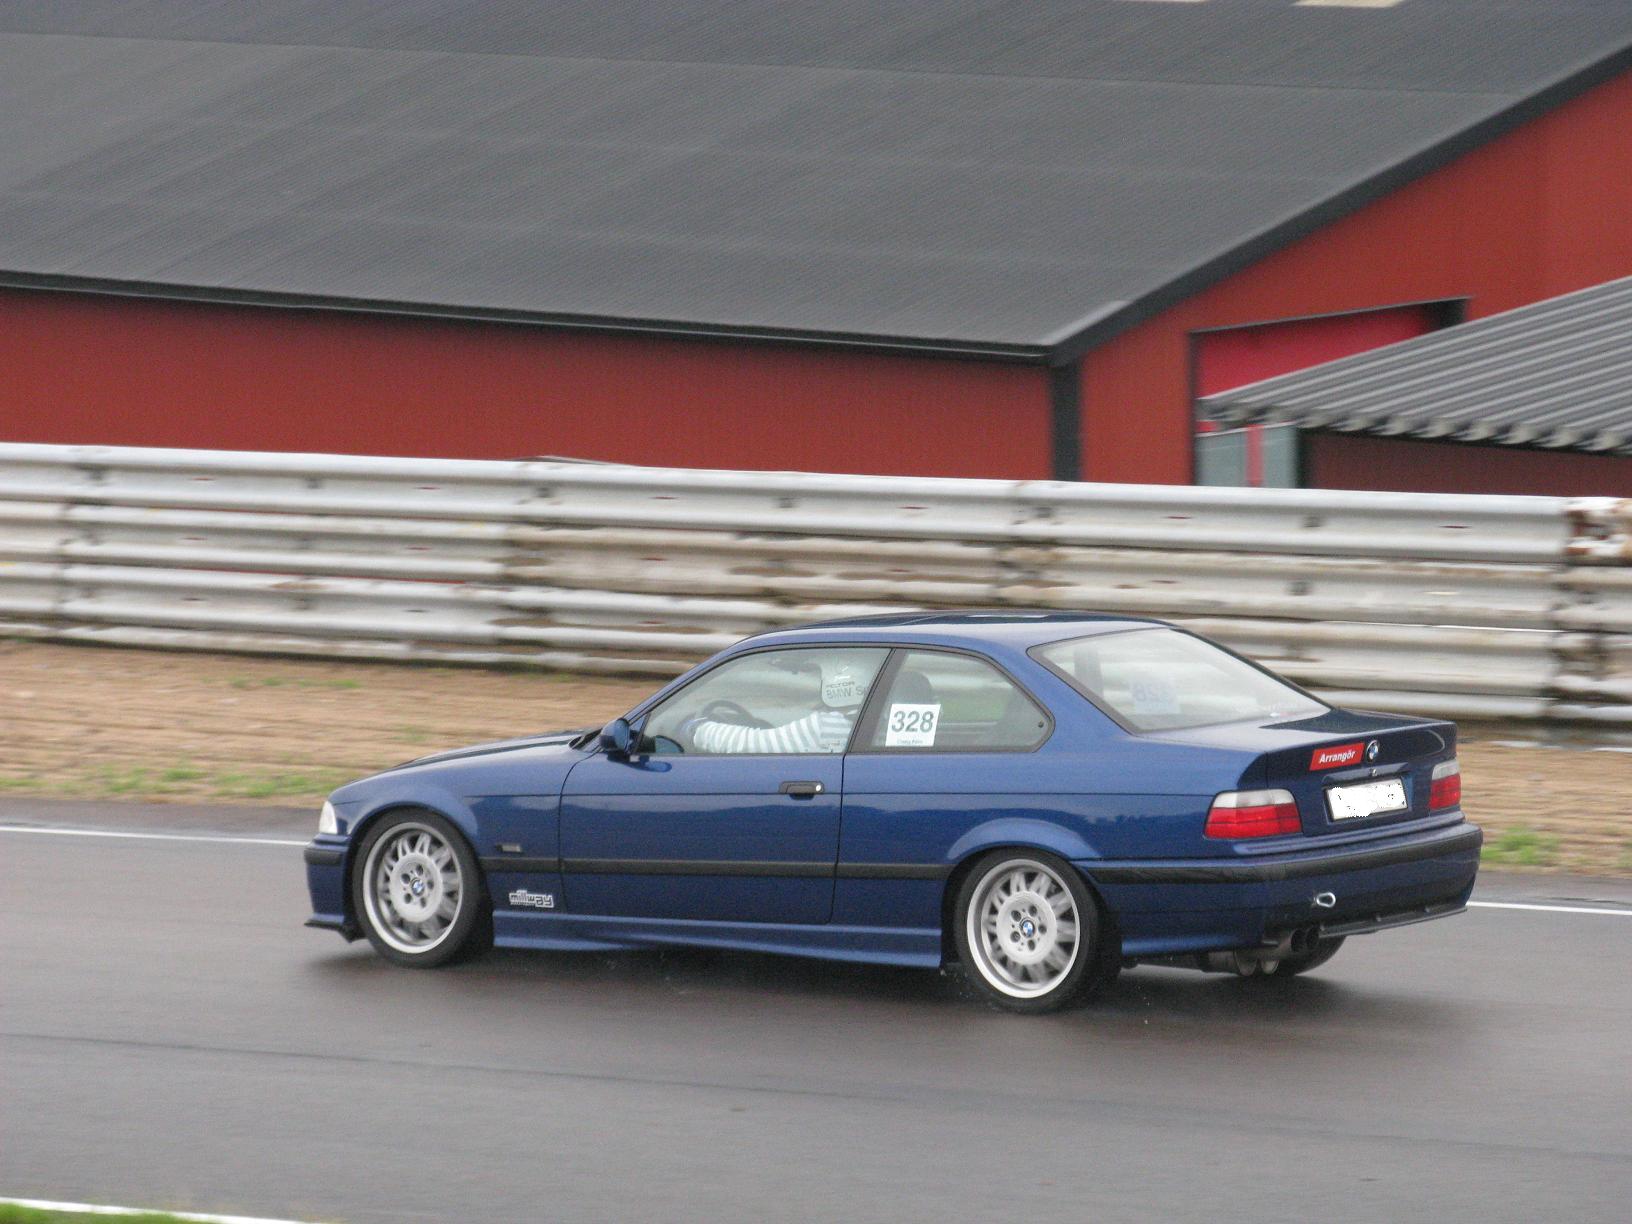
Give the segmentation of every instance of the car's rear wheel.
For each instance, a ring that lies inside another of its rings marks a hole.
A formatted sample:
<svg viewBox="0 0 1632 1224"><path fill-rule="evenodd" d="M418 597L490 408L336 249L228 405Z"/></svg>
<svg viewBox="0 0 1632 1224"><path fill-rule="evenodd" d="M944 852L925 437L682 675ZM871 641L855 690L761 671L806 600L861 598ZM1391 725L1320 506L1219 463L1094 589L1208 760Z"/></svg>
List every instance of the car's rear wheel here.
<svg viewBox="0 0 1632 1224"><path fill-rule="evenodd" d="M955 904L955 939L964 969L973 986L998 1006L1018 1012L1048 1012L1066 1005L1106 978L1102 972L1101 925L1094 899L1078 873L1058 857L1039 851L998 851L978 861L964 879Z"/></svg>
<svg viewBox="0 0 1632 1224"><path fill-rule="evenodd" d="M385 816L367 832L356 854L352 882L354 909L370 942L385 958L402 965L430 968L482 949L490 936L490 921L478 863L461 835L445 818L427 811L406 811Z"/></svg>

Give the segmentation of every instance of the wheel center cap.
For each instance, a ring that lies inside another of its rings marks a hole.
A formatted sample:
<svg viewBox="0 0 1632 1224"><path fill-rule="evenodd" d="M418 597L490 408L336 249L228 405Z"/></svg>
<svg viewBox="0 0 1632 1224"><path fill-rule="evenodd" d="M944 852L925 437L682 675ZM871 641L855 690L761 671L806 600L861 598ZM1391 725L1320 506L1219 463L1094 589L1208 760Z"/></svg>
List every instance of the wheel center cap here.
<svg viewBox="0 0 1632 1224"><path fill-rule="evenodd" d="M1032 937L1035 933L1036 927L1032 921L1028 919L1021 923L1020 928L1022 935L1028 938Z"/></svg>
<svg viewBox="0 0 1632 1224"><path fill-rule="evenodd" d="M417 896L423 895L425 888L425 884L422 878L417 877L412 881L411 888L412 892Z"/></svg>

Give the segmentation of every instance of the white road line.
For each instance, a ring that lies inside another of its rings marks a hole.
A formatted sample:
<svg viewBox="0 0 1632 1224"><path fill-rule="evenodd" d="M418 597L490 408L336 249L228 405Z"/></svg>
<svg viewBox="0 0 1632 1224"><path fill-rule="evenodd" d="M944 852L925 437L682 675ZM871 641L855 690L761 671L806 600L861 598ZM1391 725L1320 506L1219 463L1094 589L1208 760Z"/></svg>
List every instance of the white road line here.
<svg viewBox="0 0 1632 1224"><path fill-rule="evenodd" d="M152 1208L139 1208L0 1197L0 1205L10 1205L41 1211L118 1216L130 1216L156 1214L168 1214L179 1220L199 1222L203 1224L302 1224L298 1221L246 1216L183 1212L164 1213Z"/></svg>
<svg viewBox="0 0 1632 1224"><path fill-rule="evenodd" d="M1632 917L1632 908L1624 909L1508 902L1470 901L1468 906L1483 908L1597 915L1609 915Z"/></svg>
<svg viewBox="0 0 1632 1224"><path fill-rule="evenodd" d="M215 843L293 847L304 847L305 841L281 839L198 834L154 833L17 825L0 825L0 833L16 833L54 836L95 837L119 839Z"/></svg>

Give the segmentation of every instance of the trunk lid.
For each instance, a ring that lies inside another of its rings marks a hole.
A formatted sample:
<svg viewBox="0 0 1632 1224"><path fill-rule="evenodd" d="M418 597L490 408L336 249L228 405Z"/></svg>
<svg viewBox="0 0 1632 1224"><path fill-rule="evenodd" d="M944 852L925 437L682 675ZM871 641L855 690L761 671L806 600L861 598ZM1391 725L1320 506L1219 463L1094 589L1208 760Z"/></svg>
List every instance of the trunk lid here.
<svg viewBox="0 0 1632 1224"><path fill-rule="evenodd" d="M1263 724L1234 724L1163 734L1159 738L1208 746L1255 750L1259 756L1241 778L1240 789L1284 789L1294 796L1305 836L1327 836L1429 816L1432 766L1456 756L1456 729L1454 723L1335 709L1312 718Z"/></svg>

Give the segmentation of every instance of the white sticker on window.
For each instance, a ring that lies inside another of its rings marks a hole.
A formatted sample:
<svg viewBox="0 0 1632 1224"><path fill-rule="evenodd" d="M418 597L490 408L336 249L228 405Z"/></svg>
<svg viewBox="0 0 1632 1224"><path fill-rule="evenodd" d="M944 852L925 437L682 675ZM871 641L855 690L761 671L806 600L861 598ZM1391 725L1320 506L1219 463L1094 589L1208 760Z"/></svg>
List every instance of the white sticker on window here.
<svg viewBox="0 0 1632 1224"><path fill-rule="evenodd" d="M929 747L934 746L941 708L939 703L923 704L892 703L887 716L885 747Z"/></svg>

